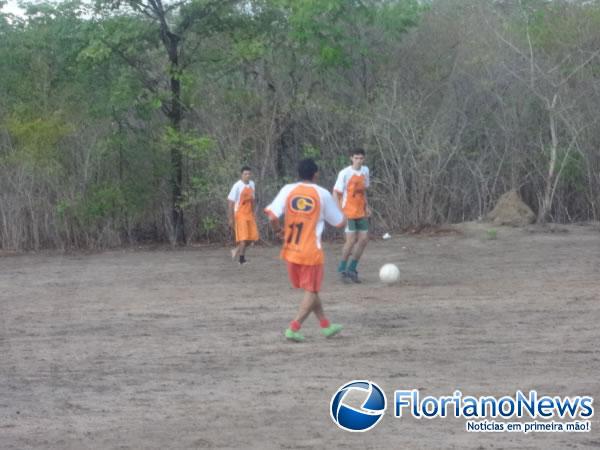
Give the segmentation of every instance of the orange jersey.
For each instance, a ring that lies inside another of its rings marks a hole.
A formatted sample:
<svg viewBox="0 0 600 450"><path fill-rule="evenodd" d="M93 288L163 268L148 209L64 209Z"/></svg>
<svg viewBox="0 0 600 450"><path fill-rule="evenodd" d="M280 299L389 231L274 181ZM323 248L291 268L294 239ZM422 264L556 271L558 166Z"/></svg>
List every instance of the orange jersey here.
<svg viewBox="0 0 600 450"><path fill-rule="evenodd" d="M254 182L250 181L246 184L239 180L232 188L228 196L228 200L234 203L234 208L235 236L236 242L245 241L257 241L259 237L253 209L254 193L255 187Z"/></svg>
<svg viewBox="0 0 600 450"><path fill-rule="evenodd" d="M240 180L234 184L228 196L228 200L234 202L235 219L246 219L244 220L254 219L253 204L255 188L254 182L250 180L247 185Z"/></svg>
<svg viewBox="0 0 600 450"><path fill-rule="evenodd" d="M350 166L342 170L339 174L333 190L342 195L342 210L348 219L358 219L366 216L366 190L369 186L370 182L369 175L369 171L366 166L362 166L360 170L355 170Z"/></svg>
<svg viewBox="0 0 600 450"><path fill-rule="evenodd" d="M335 226L340 226L344 224L344 218L336 203L329 192L314 183L304 182L285 185L265 211L269 216L278 218L284 214L284 240L281 252L281 258L291 263L305 265L323 265L324 257L321 245L321 237L325 221Z"/></svg>

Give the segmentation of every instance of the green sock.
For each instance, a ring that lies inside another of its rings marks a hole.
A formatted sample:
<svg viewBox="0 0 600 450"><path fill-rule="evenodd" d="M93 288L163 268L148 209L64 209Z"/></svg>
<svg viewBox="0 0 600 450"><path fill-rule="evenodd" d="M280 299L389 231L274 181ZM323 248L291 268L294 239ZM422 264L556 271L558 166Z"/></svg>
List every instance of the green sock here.
<svg viewBox="0 0 600 450"><path fill-rule="evenodd" d="M352 261L351 259L350 265L348 267L348 271L355 271L357 270L358 260L353 259Z"/></svg>
<svg viewBox="0 0 600 450"><path fill-rule="evenodd" d="M347 260L341 260L338 267L338 272L345 272L347 267Z"/></svg>

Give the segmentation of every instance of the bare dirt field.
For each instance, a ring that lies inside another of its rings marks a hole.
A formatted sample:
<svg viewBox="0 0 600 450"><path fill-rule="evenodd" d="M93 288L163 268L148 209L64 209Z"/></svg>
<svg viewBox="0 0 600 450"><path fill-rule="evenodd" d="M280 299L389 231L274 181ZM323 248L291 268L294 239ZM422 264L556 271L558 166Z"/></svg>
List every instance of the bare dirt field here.
<svg viewBox="0 0 600 450"><path fill-rule="evenodd" d="M322 297L329 318L346 326L340 335L328 340L320 336L316 320L310 316L303 329L308 341L299 345L284 341L283 331L296 310L302 293L289 288L283 264L277 258L277 247L254 247L248 251L249 266L233 265L225 248L200 247L183 250L133 250L74 255L34 254L0 257L0 449L51 448L56 449L225 448L532 448L600 448L600 423L593 417L591 433L467 433L464 419L394 419L391 399L395 389L419 389L422 395L451 395L458 388L466 395L515 395L515 391L536 389L540 395L563 396L590 395L600 400L600 230L597 225L560 227L553 230L498 228L496 239L486 239L486 225L459 225L460 232L425 236L401 235L371 242L359 267L365 282L361 285L343 286L334 278L340 243L326 245L327 261ZM329 402L338 387L354 379L374 380L388 395L388 412L375 428L366 433L349 433L338 429L329 417ZM379 266L389 261L400 265L401 282L385 287L376 277Z"/></svg>

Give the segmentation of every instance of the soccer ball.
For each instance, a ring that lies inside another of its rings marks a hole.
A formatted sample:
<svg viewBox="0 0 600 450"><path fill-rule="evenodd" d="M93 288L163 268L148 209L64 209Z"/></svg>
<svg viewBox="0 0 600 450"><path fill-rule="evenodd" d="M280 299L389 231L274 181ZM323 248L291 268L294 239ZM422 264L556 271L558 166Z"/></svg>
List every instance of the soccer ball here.
<svg viewBox="0 0 600 450"><path fill-rule="evenodd" d="M380 280L385 283L392 283L396 282L399 278L400 274L399 268L394 264L389 263L383 265L380 269L379 274Z"/></svg>

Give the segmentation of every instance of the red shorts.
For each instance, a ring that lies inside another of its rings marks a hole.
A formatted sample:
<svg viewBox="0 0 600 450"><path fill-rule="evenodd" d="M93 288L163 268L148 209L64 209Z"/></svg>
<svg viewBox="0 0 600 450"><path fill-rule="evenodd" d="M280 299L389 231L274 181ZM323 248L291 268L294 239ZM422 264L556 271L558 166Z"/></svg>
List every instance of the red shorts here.
<svg viewBox="0 0 600 450"><path fill-rule="evenodd" d="M323 277L323 265L304 265L286 262L290 281L293 287L304 289L310 292L317 293L320 291Z"/></svg>

